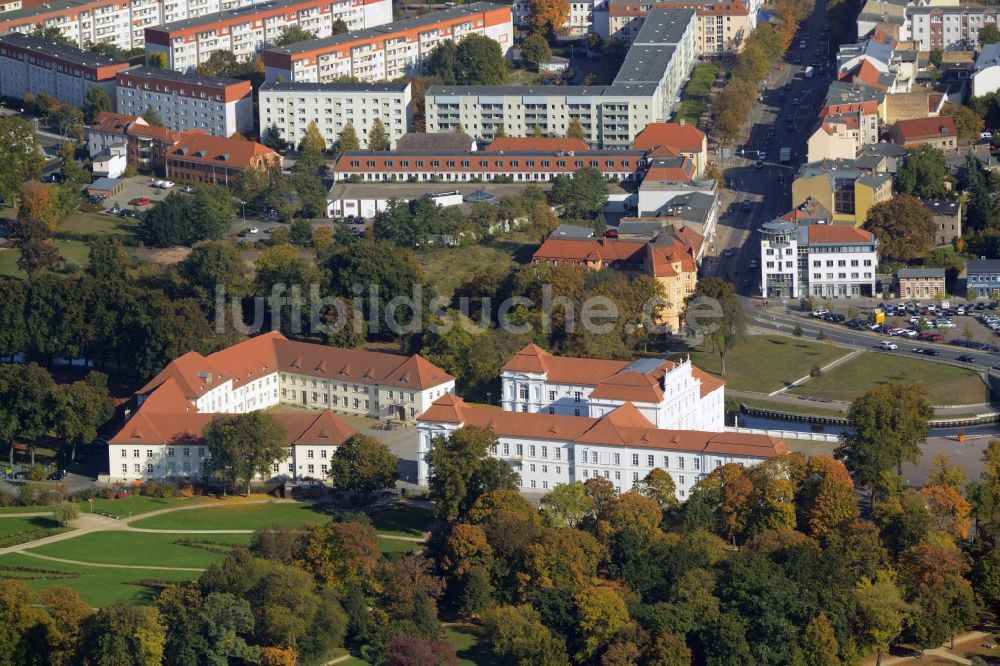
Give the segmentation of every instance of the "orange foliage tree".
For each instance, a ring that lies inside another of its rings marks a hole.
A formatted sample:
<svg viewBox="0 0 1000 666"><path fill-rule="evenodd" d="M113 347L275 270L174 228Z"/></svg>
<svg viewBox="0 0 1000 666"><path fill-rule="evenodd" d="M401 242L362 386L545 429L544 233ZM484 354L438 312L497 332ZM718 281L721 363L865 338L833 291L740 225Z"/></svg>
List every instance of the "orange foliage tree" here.
<svg viewBox="0 0 1000 666"><path fill-rule="evenodd" d="M971 505L953 486L937 485L924 487L921 491L927 501L928 510L935 519L939 528L956 538L965 538L970 526Z"/></svg>
<svg viewBox="0 0 1000 666"><path fill-rule="evenodd" d="M55 198L52 194L53 188L36 181L29 181L24 184L19 205L18 218L34 218L47 225L51 231L55 230L60 218L60 213Z"/></svg>
<svg viewBox="0 0 1000 666"><path fill-rule="evenodd" d="M529 0L529 24L532 31L544 34L553 34L561 30L569 18L570 10L568 0Z"/></svg>
<svg viewBox="0 0 1000 666"><path fill-rule="evenodd" d="M810 534L820 539L858 519L859 512L854 491L854 485L849 473L843 463L829 456L812 456L807 460L806 475L799 490L799 519L800 525Z"/></svg>

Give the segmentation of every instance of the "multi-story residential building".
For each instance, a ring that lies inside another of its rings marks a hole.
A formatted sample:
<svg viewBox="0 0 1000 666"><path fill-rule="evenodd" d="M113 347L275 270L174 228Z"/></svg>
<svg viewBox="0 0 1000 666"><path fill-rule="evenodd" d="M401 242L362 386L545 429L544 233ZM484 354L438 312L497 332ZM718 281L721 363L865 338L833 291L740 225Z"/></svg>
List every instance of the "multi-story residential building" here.
<svg viewBox="0 0 1000 666"><path fill-rule="evenodd" d="M656 324L667 327L672 331L679 331L685 298L694 292L697 281L698 261L704 242L703 236L688 226L666 226L651 241L603 238L581 239L567 239L551 237L544 241L532 257L532 262L538 264L582 266L592 270L609 269L623 274L631 280L639 276L651 276L663 286L664 302L656 317Z"/></svg>
<svg viewBox="0 0 1000 666"><path fill-rule="evenodd" d="M629 150L562 151L554 150L521 150L494 151L348 151L340 155L331 170L334 180L360 179L364 181L422 181L460 182L475 180L489 181L498 177L509 178L516 182L546 182L558 175L567 175L582 167L595 167L609 179L631 182L639 179L646 168L645 152Z"/></svg>
<svg viewBox="0 0 1000 666"><path fill-rule="evenodd" d="M658 9L693 9L696 13L695 46L697 55L715 55L739 50L744 40L757 25L757 10L751 7L760 3L738 0L721 1L703 0L655 0L651 2L640 2L636 0L608 0L595 14L595 31L603 37L616 37L629 45L636 39L649 12Z"/></svg>
<svg viewBox="0 0 1000 666"><path fill-rule="evenodd" d="M19 99L30 93L34 95L47 94L62 103L78 107L83 105L86 94L94 87L101 87L113 98L116 73L128 67L128 62L118 62L113 59L15 32L0 36L0 96Z"/></svg>
<svg viewBox="0 0 1000 666"><path fill-rule="evenodd" d="M694 164L696 177L702 177L708 162L707 137L705 133L693 125L687 124L683 120L678 123L663 122L649 123L635 138L632 145L636 149L649 151L650 157L686 157Z"/></svg>
<svg viewBox="0 0 1000 666"><path fill-rule="evenodd" d="M891 128L891 134L894 142L908 149L916 148L925 144L945 151L954 150L958 147L958 137L953 118L949 115L929 118L917 118L897 121Z"/></svg>
<svg viewBox="0 0 1000 666"><path fill-rule="evenodd" d="M303 138L310 122L314 122L331 148L346 125L351 124L357 133L361 147L368 148L368 134L376 119L380 119L390 140L390 148L394 148L398 140L410 130L412 124L411 87L409 83L342 83L264 82L259 89L259 127L263 136L271 126L277 127L284 139L296 145Z"/></svg>
<svg viewBox="0 0 1000 666"><path fill-rule="evenodd" d="M928 6L910 5L905 10L903 23L899 31L899 40L904 41L912 41L916 43L919 51L939 50L944 51L975 51L979 46L979 31L988 24L996 25L998 8L994 6L957 4L953 6Z"/></svg>
<svg viewBox="0 0 1000 666"><path fill-rule="evenodd" d="M847 298L855 296L875 296L875 274L878 262L876 237L870 232L847 225L815 224L799 224L795 221L777 219L761 225L761 275L760 294L766 298L802 298L809 296L820 298Z"/></svg>
<svg viewBox="0 0 1000 666"><path fill-rule="evenodd" d="M918 269L902 268L897 271L898 293L899 298L916 299L931 299L939 294L946 295L945 276L945 268L934 268Z"/></svg>
<svg viewBox="0 0 1000 666"><path fill-rule="evenodd" d="M126 147L126 163L142 172L160 174L164 172L166 151L178 141L178 134L164 127L151 126L142 117L125 115L109 112L100 112L87 128L85 133L89 152L92 159L121 147Z"/></svg>
<svg viewBox="0 0 1000 666"><path fill-rule="evenodd" d="M835 114L820 119L816 128L807 140L807 162L814 162L826 160L852 160L856 158L861 145L859 120L856 114Z"/></svg>
<svg viewBox="0 0 1000 666"><path fill-rule="evenodd" d="M901 30L905 20L905 12L910 0L866 0L857 18L857 38L865 38L877 30L881 33L896 39L902 39Z"/></svg>
<svg viewBox="0 0 1000 666"><path fill-rule="evenodd" d="M352 30L370 29L392 21L391 0L269 0L220 12L192 17L147 28L145 34L146 53L164 53L167 60L167 68L179 71L191 70L207 60L216 51L230 51L241 61L249 60L275 41L286 27L297 26L319 38L331 37L335 21L341 20Z"/></svg>
<svg viewBox="0 0 1000 666"><path fill-rule="evenodd" d="M857 43L841 45L837 57L837 79L843 81L858 81L864 85L891 93L904 93L910 90L916 75L916 59L903 58L904 54L896 52L896 41L880 33L876 34Z"/></svg>
<svg viewBox="0 0 1000 666"><path fill-rule="evenodd" d="M175 141L164 153L164 171L167 178L174 181L193 184L198 183L227 186L235 182L243 169L265 170L275 163L280 164L282 158L275 151L261 144L243 139L211 136L195 130L191 130L177 134Z"/></svg>
<svg viewBox="0 0 1000 666"><path fill-rule="evenodd" d="M421 73L426 59L439 43L450 40L457 42L469 34L483 35L497 41L505 55L513 46L513 31L510 6L476 2L422 16L401 20L382 27L357 31L281 47L269 48L263 54L266 81L329 83L348 76L363 82L386 81Z"/></svg>
<svg viewBox="0 0 1000 666"><path fill-rule="evenodd" d="M569 3L569 13L567 19L561 28L565 34L578 37L596 31L595 14L602 7L606 5L606 0L573 0ZM529 0L514 0L512 7L513 24L524 29L529 26L530 6Z"/></svg>
<svg viewBox="0 0 1000 666"><path fill-rule="evenodd" d="M851 116L857 117L859 151L864 145L877 143L880 138L880 128L884 120L884 111L886 95L885 91L865 85L862 81L835 81L830 84L824 102L818 114L821 119L830 116L846 117Z"/></svg>
<svg viewBox="0 0 1000 666"><path fill-rule="evenodd" d="M497 86L430 86L424 102L428 132L448 132L461 125L466 132L483 139L493 139L501 126L507 136L529 136L537 132L546 136L564 136L573 119L581 123L587 143L596 148L615 149L627 148L638 134L650 123L666 120L695 61L694 35L695 15L694 10L653 10L650 14L611 86L561 86L557 87Z"/></svg>
<svg viewBox="0 0 1000 666"><path fill-rule="evenodd" d="M974 291L978 298L996 298L1000 293L1000 260L990 259L968 260L966 267L967 278L966 279L967 289Z"/></svg>
<svg viewBox="0 0 1000 666"><path fill-rule="evenodd" d="M792 185L792 206L797 207L812 200L830 212L833 222L860 227L864 222L871 207L892 198L893 175L887 172L869 171L860 168L851 159L808 163L801 166Z"/></svg>
<svg viewBox="0 0 1000 666"><path fill-rule="evenodd" d="M714 469L729 463L750 466L790 451L782 440L766 435L657 428L645 414L628 401L598 417L577 417L546 413L515 413L468 405L456 396L449 394L439 399L418 421L418 483L426 484L433 472L429 465L429 456L434 440L465 426L488 428L497 435L498 441L491 455L510 464L519 477L522 491L541 493L563 484L595 478L611 480L617 492L629 492L656 467L673 476L678 500L686 500L692 486ZM577 359L587 366L595 361Z"/></svg>
<svg viewBox="0 0 1000 666"><path fill-rule="evenodd" d="M962 209L961 202L957 200L922 200L923 206L932 213L934 223L936 228L935 233L935 244L939 246L950 245L962 235Z"/></svg>
<svg viewBox="0 0 1000 666"><path fill-rule="evenodd" d="M198 129L217 136L228 137L235 133L253 133L254 127L252 91L250 81L201 76L196 73L188 74L146 66L136 66L118 72L116 86L117 109L120 114L139 116L148 108L154 108L166 128L175 131Z"/></svg>
<svg viewBox="0 0 1000 666"><path fill-rule="evenodd" d="M108 445L111 478L124 480L172 477L199 477L207 455L197 437L214 414L245 413L287 404L318 410L302 414L275 414L288 433L290 448L288 460L275 461L274 476L319 477L326 473L320 466L354 430L331 413L335 412L412 422L436 400L454 389L454 378L418 355L408 356L344 349L289 340L273 331L206 356L191 351L176 359L137 392L138 409Z"/></svg>

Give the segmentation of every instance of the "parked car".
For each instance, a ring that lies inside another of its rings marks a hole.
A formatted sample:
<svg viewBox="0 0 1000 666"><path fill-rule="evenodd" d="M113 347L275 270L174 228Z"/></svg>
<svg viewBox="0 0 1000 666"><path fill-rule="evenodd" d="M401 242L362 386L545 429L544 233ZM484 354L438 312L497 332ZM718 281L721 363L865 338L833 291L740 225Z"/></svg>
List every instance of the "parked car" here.
<svg viewBox="0 0 1000 666"><path fill-rule="evenodd" d="M251 234L258 234L259 232L259 228L255 226L251 226L253 227L250 227L249 232Z"/></svg>
<svg viewBox="0 0 1000 666"><path fill-rule="evenodd" d="M55 472L49 476L49 480L55 480L57 481L65 479L68 474L68 472L64 469Z"/></svg>
<svg viewBox="0 0 1000 666"><path fill-rule="evenodd" d="M944 338L943 334L928 332L924 332L919 335L919 339L926 341L938 342L942 341Z"/></svg>
<svg viewBox="0 0 1000 666"><path fill-rule="evenodd" d="M968 354L964 354L959 356L957 360L961 362L968 363L975 363L977 359L973 356Z"/></svg>
<svg viewBox="0 0 1000 666"><path fill-rule="evenodd" d="M143 197L138 197L129 201L129 205L142 206L146 206L151 203L150 199Z"/></svg>

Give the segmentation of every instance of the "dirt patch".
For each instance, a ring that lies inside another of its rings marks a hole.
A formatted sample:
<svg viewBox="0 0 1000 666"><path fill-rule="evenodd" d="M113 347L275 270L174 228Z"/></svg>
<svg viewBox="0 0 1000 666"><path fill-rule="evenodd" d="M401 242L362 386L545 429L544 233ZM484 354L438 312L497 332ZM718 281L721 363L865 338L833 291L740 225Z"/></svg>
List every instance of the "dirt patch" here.
<svg viewBox="0 0 1000 666"><path fill-rule="evenodd" d="M176 264L186 258L192 249L185 247L174 247L176 248L156 249L140 248L135 251L135 255L140 259L164 266Z"/></svg>

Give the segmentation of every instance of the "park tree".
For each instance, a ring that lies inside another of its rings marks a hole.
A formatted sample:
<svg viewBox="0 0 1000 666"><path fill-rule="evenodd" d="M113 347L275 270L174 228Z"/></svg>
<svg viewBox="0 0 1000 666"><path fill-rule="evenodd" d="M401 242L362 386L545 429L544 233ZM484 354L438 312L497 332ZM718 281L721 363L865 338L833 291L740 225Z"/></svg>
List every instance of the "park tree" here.
<svg viewBox="0 0 1000 666"><path fill-rule="evenodd" d="M928 474L927 486L945 486L953 488L957 490L964 486L966 478L965 472L960 466L951 464L947 453L939 453L932 459L931 468Z"/></svg>
<svg viewBox="0 0 1000 666"><path fill-rule="evenodd" d="M517 476L506 463L490 456L491 449L497 445L496 435L490 430L474 427L463 427L444 437L434 438L430 455L431 476L430 485L430 496L435 502L438 515L445 520L453 520L467 513L483 494L500 489L513 489L517 487Z"/></svg>
<svg viewBox="0 0 1000 666"><path fill-rule="evenodd" d="M985 24L978 34L980 46L983 46L1000 42L1000 31L995 24Z"/></svg>
<svg viewBox="0 0 1000 666"><path fill-rule="evenodd" d="M609 184L602 174L594 167L582 167L575 170L572 175L560 175L553 179L552 187L549 193L549 200L553 205L562 206L565 215L571 217L589 217L596 216L605 206L608 200Z"/></svg>
<svg viewBox="0 0 1000 666"><path fill-rule="evenodd" d="M390 149L391 142L384 124L380 118L376 118L373 122L369 130L367 141L369 150L378 151L386 151Z"/></svg>
<svg viewBox="0 0 1000 666"><path fill-rule="evenodd" d="M63 181L60 190L67 191L68 199L73 205L63 212L68 213L70 208L74 208L78 205L82 188L90 182L90 174L81 167L80 163L75 159L75 155L78 143L67 141L60 148L58 157L60 161L60 171Z"/></svg>
<svg viewBox="0 0 1000 666"><path fill-rule="evenodd" d="M920 492L913 489L906 489L901 492L891 495L875 507L874 519L881 531L882 542L892 553L899 554L917 545L929 535L934 526L934 518L929 512L926 498Z"/></svg>
<svg viewBox="0 0 1000 666"><path fill-rule="evenodd" d="M305 30L297 24L283 26L279 34L274 43L274 47L286 46L300 42L312 40L316 38L315 33Z"/></svg>
<svg viewBox="0 0 1000 666"><path fill-rule="evenodd" d="M678 507L679 503L676 496L676 485L672 476L661 468L654 468L644 478L637 487L637 492L646 497L655 500L663 512Z"/></svg>
<svg viewBox="0 0 1000 666"><path fill-rule="evenodd" d="M538 612L528 605L521 606L496 606L487 610L482 617L483 627L495 653L506 662L520 666L569 666L570 662L566 649L565 640L556 635L542 622Z"/></svg>
<svg viewBox="0 0 1000 666"><path fill-rule="evenodd" d="M69 448L69 458L72 463L76 460L77 447L93 441L98 433L98 428L114 416L114 402L110 396L106 375L98 372L89 372L84 379L68 384L63 384L56 387L56 412L53 416L56 430L61 434L65 443Z"/></svg>
<svg viewBox="0 0 1000 666"><path fill-rule="evenodd" d="M831 457L818 455L809 458L806 464L805 475L800 485L796 502L798 509L800 526L813 536L820 539L848 528L859 516L859 511L854 493L854 485L849 473L842 462Z"/></svg>
<svg viewBox="0 0 1000 666"><path fill-rule="evenodd" d="M17 199L25 182L40 180L45 161L32 124L15 116L5 116L0 119L0 164L5 165L0 171L0 196L11 204Z"/></svg>
<svg viewBox="0 0 1000 666"><path fill-rule="evenodd" d="M110 97L105 89L100 86L95 85L88 90L85 96L82 108L84 118L87 123L91 123L100 112L112 111L112 103Z"/></svg>
<svg viewBox="0 0 1000 666"><path fill-rule="evenodd" d="M583 482L576 481L568 484L558 484L541 498L540 503L543 520L551 527L562 527L577 528L594 510L594 502L587 494Z"/></svg>
<svg viewBox="0 0 1000 666"><path fill-rule="evenodd" d="M944 153L939 149L923 143L920 147L909 151L897 173L897 188L900 193L912 195L921 199L937 199L945 197L947 193L945 182L948 175Z"/></svg>
<svg viewBox="0 0 1000 666"><path fill-rule="evenodd" d="M916 462L920 455L919 446L926 438L928 431L928 422L933 412L927 402L925 389L921 386L905 386L889 382L880 386L853 400L847 416L854 429L841 435L841 443L834 455L844 463L856 481L868 488L873 497L888 490L889 475L898 471L904 461Z"/></svg>
<svg viewBox="0 0 1000 666"><path fill-rule="evenodd" d="M59 130L61 137L71 139L76 142L80 142L84 139L83 132L84 115L81 110L69 104L60 104L52 114L51 118L56 124Z"/></svg>
<svg viewBox="0 0 1000 666"><path fill-rule="evenodd" d="M82 600L74 589L61 586L55 586L39 591L37 595L37 605L45 610L49 618L44 627L44 637L35 644L44 655L44 663L53 666L73 666L77 647L80 641L84 622L94 613L94 609ZM45 646L38 645L39 641Z"/></svg>
<svg viewBox="0 0 1000 666"><path fill-rule="evenodd" d="M804 663L813 666L840 666L839 647L833 626L825 613L821 612L810 621L805 630L801 645Z"/></svg>
<svg viewBox="0 0 1000 666"><path fill-rule="evenodd" d="M7 225L7 237L11 247L18 252L17 266L27 274L29 281L33 281L42 271L56 269L64 260L52 242L52 230L47 224L34 218L18 218Z"/></svg>
<svg viewBox="0 0 1000 666"><path fill-rule="evenodd" d="M380 555L378 534L370 524L350 520L308 526L303 550L299 557L305 564L305 568L324 584L340 590L352 585L358 585L369 591L377 591L380 587L374 575L379 565Z"/></svg>
<svg viewBox="0 0 1000 666"><path fill-rule="evenodd" d="M306 129L302 139L299 143L297 148L300 153L305 153L310 152L316 154L322 154L326 149L326 142L315 121L310 121Z"/></svg>
<svg viewBox="0 0 1000 666"><path fill-rule="evenodd" d="M883 260L902 262L909 262L924 255L934 244L936 228L932 213L915 196L899 195L889 200L876 204L869 209L863 228L875 234L879 241L878 247L879 253Z"/></svg>
<svg viewBox="0 0 1000 666"><path fill-rule="evenodd" d="M860 647L867 653L876 655L876 664L880 664L882 656L902 632L912 610L910 606L904 602L899 590L887 574L880 574L873 580L864 577L855 585L854 596L857 606L857 635L860 640Z"/></svg>
<svg viewBox="0 0 1000 666"><path fill-rule="evenodd" d="M258 411L243 414L214 416L204 429L202 437L210 455L205 465L207 474L219 476L231 482L234 487L243 482L249 497L251 481L258 475L265 478L270 476L273 463L287 457L288 435L272 414Z"/></svg>
<svg viewBox="0 0 1000 666"><path fill-rule="evenodd" d="M79 651L79 663L83 666L102 666L106 664L114 664L120 666L162 666L166 631L156 607L135 605L125 602L119 602L103 607L85 620Z"/></svg>
<svg viewBox="0 0 1000 666"><path fill-rule="evenodd" d="M230 225L237 214L237 208L228 189L221 186L202 185L195 188L187 203L192 236L188 240L188 244L203 240L219 240L228 232Z"/></svg>
<svg viewBox="0 0 1000 666"><path fill-rule="evenodd" d="M985 126L984 119L972 109L963 104L945 104L941 112L942 116L951 116L955 125L958 138L964 140L975 140L979 138ZM995 24L993 27L996 30Z"/></svg>
<svg viewBox="0 0 1000 666"><path fill-rule="evenodd" d="M927 502L928 511L935 520L938 530L948 534L957 539L965 539L971 524L971 506L956 487L948 485L928 485L920 490Z"/></svg>
<svg viewBox="0 0 1000 666"><path fill-rule="evenodd" d="M542 528L535 540L524 549L524 572L519 575L522 592L525 596L533 590L540 588L558 588L577 589L596 577L599 565L608 558L608 550L588 532L571 528Z"/></svg>
<svg viewBox="0 0 1000 666"><path fill-rule="evenodd" d="M577 614L582 641L581 648L576 655L583 662L611 643L615 636L627 630L631 622L627 606L617 591L610 587L586 586L576 594Z"/></svg>
<svg viewBox="0 0 1000 666"><path fill-rule="evenodd" d="M217 288L222 287L227 298L242 298L250 294L250 283L246 277L243 260L239 252L232 243L222 240L205 240L195 244L190 252L178 265L178 273L185 282L189 293L198 300L206 314L214 306Z"/></svg>
<svg viewBox="0 0 1000 666"><path fill-rule="evenodd" d="M18 209L18 218L25 219L35 219L45 224L50 230L54 232L63 215L58 206L55 187L42 184L38 181L28 181L23 186Z"/></svg>
<svg viewBox="0 0 1000 666"><path fill-rule="evenodd" d="M552 52L547 40L543 34L539 32L534 32L524 39L520 48L521 57L530 62L537 64L548 60L552 57Z"/></svg>
<svg viewBox="0 0 1000 666"><path fill-rule="evenodd" d="M725 359L728 352L745 338L747 327L746 315L737 298L732 284L720 278L707 278L699 281L694 292L685 299L684 322L689 333L701 335L705 340L710 341L715 351L719 354L721 363L721 373L724 377L726 373Z"/></svg>
<svg viewBox="0 0 1000 666"><path fill-rule="evenodd" d="M358 150L361 146L355 129L352 123L347 123L338 135L337 142L337 150L342 153L347 151Z"/></svg>
<svg viewBox="0 0 1000 666"><path fill-rule="evenodd" d="M398 476L397 467L399 460L381 440L361 434L355 434L338 447L331 460L329 475L334 489L351 492L364 498L369 498L375 493L394 488Z"/></svg>
<svg viewBox="0 0 1000 666"><path fill-rule="evenodd" d="M529 25L532 32L544 35L553 35L562 30L569 19L570 10L568 0L529 0Z"/></svg>
<svg viewBox="0 0 1000 666"><path fill-rule="evenodd" d="M32 663L39 637L32 635L39 631L49 619L44 610L38 607L35 593L19 580L10 578L0 581L0 663L4 666L15 666Z"/></svg>
<svg viewBox="0 0 1000 666"><path fill-rule="evenodd" d="M483 35L472 33L466 35L458 44L456 52L456 80L461 85L501 85L507 82L508 75L507 66L507 61L498 42Z"/></svg>
<svg viewBox="0 0 1000 666"><path fill-rule="evenodd" d="M62 501L55 506L53 510L53 517L61 526L65 527L73 520L79 517L79 508L77 502L66 501Z"/></svg>

